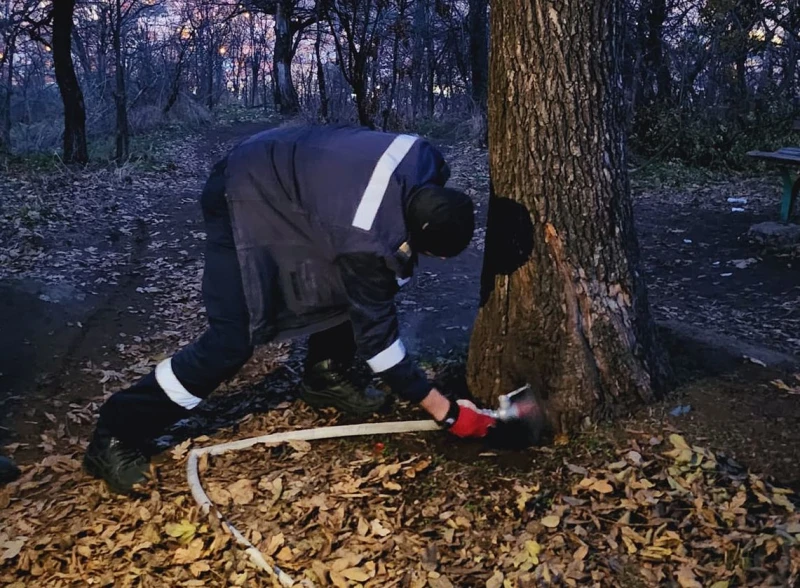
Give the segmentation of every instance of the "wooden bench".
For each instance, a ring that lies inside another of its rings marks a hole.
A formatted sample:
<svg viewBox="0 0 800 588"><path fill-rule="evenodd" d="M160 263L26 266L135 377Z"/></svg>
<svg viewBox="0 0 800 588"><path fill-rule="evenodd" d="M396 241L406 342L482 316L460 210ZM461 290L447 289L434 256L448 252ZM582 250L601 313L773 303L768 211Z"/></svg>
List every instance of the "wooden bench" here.
<svg viewBox="0 0 800 588"><path fill-rule="evenodd" d="M780 214L781 221L787 223L791 216L794 204L800 191L800 177L795 178L794 170L800 168L800 147L787 147L774 152L754 151L748 152L747 155L778 165L781 169L783 184L783 193ZM795 121L794 126L794 130L800 130L800 121Z"/></svg>

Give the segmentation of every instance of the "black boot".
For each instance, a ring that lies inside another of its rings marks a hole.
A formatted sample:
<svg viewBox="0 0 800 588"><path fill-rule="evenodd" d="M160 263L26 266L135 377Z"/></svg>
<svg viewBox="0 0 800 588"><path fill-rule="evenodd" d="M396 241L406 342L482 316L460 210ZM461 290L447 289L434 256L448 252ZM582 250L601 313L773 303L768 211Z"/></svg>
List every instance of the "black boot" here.
<svg viewBox="0 0 800 588"><path fill-rule="evenodd" d="M12 461L6 457L0 456L0 485L7 484L17 479L20 475L20 471Z"/></svg>
<svg viewBox="0 0 800 588"><path fill-rule="evenodd" d="M113 436L102 424L99 423L84 456L83 466L86 471L94 477L103 479L112 491L121 494L130 494L133 490L135 485L145 482L148 478L149 466L149 460L139 449Z"/></svg>
<svg viewBox="0 0 800 588"><path fill-rule="evenodd" d="M332 360L324 360L312 366L307 369L300 388L299 397L311 406L317 408L334 407L343 412L355 415L367 415L377 411L384 407L387 401L387 396L384 392L371 387L365 387L356 383L352 373L335 365Z"/></svg>

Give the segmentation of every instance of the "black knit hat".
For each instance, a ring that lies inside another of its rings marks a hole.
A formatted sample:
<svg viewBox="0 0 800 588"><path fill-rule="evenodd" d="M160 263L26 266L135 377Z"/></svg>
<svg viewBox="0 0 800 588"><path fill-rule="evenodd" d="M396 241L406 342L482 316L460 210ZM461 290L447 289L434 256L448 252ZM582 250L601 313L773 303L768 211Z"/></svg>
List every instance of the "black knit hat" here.
<svg viewBox="0 0 800 588"><path fill-rule="evenodd" d="M470 243L474 230L474 206L472 200L464 193L456 190L435 186L430 186L421 189L412 195L408 208L407 221L411 246L415 252L428 254L439 257L454 257L463 251Z"/></svg>

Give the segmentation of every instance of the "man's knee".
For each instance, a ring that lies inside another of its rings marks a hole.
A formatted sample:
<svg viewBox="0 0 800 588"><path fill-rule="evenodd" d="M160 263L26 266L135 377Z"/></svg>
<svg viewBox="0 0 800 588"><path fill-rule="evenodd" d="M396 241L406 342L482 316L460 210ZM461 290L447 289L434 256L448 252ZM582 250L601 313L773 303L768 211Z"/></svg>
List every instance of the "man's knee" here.
<svg viewBox="0 0 800 588"><path fill-rule="evenodd" d="M233 376L251 357L254 349L250 342L246 329L232 328L217 325L208 330L196 341L178 352L172 359L172 366L178 379L195 394L195 391L204 397L223 381Z"/></svg>

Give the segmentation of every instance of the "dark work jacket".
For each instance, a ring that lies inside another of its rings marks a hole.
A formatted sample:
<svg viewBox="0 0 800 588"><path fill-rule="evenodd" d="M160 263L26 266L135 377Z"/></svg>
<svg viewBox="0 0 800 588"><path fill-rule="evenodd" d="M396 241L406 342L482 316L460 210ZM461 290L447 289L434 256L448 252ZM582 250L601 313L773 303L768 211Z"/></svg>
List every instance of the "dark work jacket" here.
<svg viewBox="0 0 800 588"><path fill-rule="evenodd" d="M409 199L417 188L427 185L444 185L450 172L440 152L423 138L367 130L361 128L290 126L262 132L237 145L227 156L226 192L250 319L250 333L253 344L308 334L351 320L359 350L376 373L381 373L398 393L415 400L429 390L400 343L394 298L400 282L409 278L415 255L409 250L405 216Z"/></svg>

